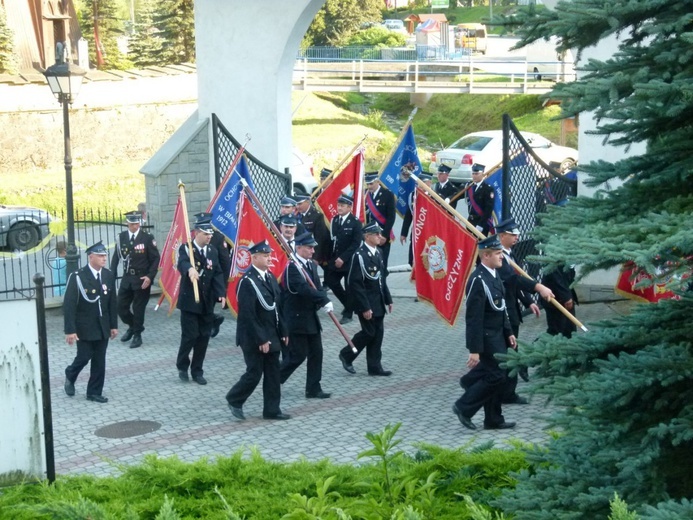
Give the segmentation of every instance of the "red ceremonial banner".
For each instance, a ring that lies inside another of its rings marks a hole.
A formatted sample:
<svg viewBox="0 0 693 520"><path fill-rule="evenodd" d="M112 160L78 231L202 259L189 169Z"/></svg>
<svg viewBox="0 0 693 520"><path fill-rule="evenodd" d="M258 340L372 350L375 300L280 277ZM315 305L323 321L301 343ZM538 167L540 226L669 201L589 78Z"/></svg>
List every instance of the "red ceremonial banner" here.
<svg viewBox="0 0 693 520"><path fill-rule="evenodd" d="M455 324L463 299L467 279L474 267L477 254L477 239L443 208L429 197L418 185L415 194L412 228L413 250L416 291L419 298L432 304L440 316L451 326Z"/></svg>
<svg viewBox="0 0 693 520"><path fill-rule="evenodd" d="M158 269L160 272L159 284L165 297L169 303L169 316L173 311L177 304L177 300L179 295L181 275L177 268L179 249L181 245L187 242L185 221L180 196L179 198L174 213L171 227L162 250Z"/></svg>
<svg viewBox="0 0 693 520"><path fill-rule="evenodd" d="M665 279L659 283L655 283L643 288L634 287L645 280L651 280L652 276L648 273L639 269L633 262L629 262L623 265L615 288L615 292L630 299L655 303L662 299L680 298L680 297L667 288L670 278ZM689 278L684 275L683 279Z"/></svg>
<svg viewBox="0 0 693 520"><path fill-rule="evenodd" d="M364 156L363 149L359 149L347 166L342 171L338 173L316 198L315 202L325 217L328 227L333 217L337 214L337 199L342 195L348 195L353 197L353 204L352 211L357 218L365 224L364 192L363 182L364 176Z"/></svg>
<svg viewBox="0 0 693 520"><path fill-rule="evenodd" d="M243 192L240 197L239 214L239 225L233 253L231 272L227 289L227 303L234 316L237 316L238 310L237 290L238 284L243 275L251 268L251 256L249 248L265 239L272 248L270 270L278 280L287 265L288 258L276 239Z"/></svg>

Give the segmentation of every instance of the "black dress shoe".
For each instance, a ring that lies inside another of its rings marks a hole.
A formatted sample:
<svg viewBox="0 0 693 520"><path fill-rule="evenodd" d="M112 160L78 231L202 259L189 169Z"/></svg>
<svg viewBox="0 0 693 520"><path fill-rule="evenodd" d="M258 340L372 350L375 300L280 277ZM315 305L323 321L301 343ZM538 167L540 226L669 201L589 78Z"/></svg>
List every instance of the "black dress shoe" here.
<svg viewBox="0 0 693 520"><path fill-rule="evenodd" d="M139 347L143 344L141 336L138 332L137 334L134 334L132 341L129 348L133 349Z"/></svg>
<svg viewBox="0 0 693 520"><path fill-rule="evenodd" d="M189 379L187 371L183 370L179 370L179 378L181 381L188 382L189 380Z"/></svg>
<svg viewBox="0 0 693 520"><path fill-rule="evenodd" d="M464 416L455 403L454 405L453 403L452 410L457 416L461 424L467 428L471 430L476 430L477 428L475 424L471 420L471 418Z"/></svg>
<svg viewBox="0 0 693 520"><path fill-rule="evenodd" d="M529 382L528 368L526 367L522 367L518 369L518 374L521 379L525 382Z"/></svg>
<svg viewBox="0 0 693 520"><path fill-rule="evenodd" d="M223 323L225 319L226 318L222 315L215 314L215 315L211 332L211 337L213 338L217 336L220 330L220 327Z"/></svg>
<svg viewBox="0 0 693 520"><path fill-rule="evenodd" d="M75 395L75 391L74 384L66 378L65 380L64 387L65 394L71 397Z"/></svg>
<svg viewBox="0 0 693 520"><path fill-rule="evenodd" d="M320 391L312 393L307 393L306 392L305 397L309 399L324 399L329 398L331 397L331 393L327 393L321 390Z"/></svg>
<svg viewBox="0 0 693 520"><path fill-rule="evenodd" d="M194 376L192 377L193 381L199 384L200 385L205 385L207 384L207 380L201 375L197 376Z"/></svg>
<svg viewBox="0 0 693 520"><path fill-rule="evenodd" d="M390 376L392 373L392 371L382 369L378 371L369 372L368 375L371 376Z"/></svg>
<svg viewBox="0 0 693 520"><path fill-rule="evenodd" d="M133 337L134 333L134 332L132 328L129 328L126 332L121 338L121 342L126 342L130 340Z"/></svg>
<svg viewBox="0 0 693 520"><path fill-rule="evenodd" d="M505 429L511 429L515 427L517 423L513 422L504 422L497 425L484 425L484 429L490 430Z"/></svg>
<svg viewBox="0 0 693 520"><path fill-rule="evenodd" d="M529 403L528 399L519 395L514 395L516 396L510 399L511 400L503 401L502 404L512 404L525 405L529 404Z"/></svg>
<svg viewBox="0 0 693 520"><path fill-rule="evenodd" d="M109 399L105 397L100 395L87 395L86 398L87 400L99 403L107 403Z"/></svg>
<svg viewBox="0 0 693 520"><path fill-rule="evenodd" d="M355 374L356 372L351 363L347 362L347 361L344 356L340 353L339 355L339 359L341 362L343 367L348 373Z"/></svg>
<svg viewBox="0 0 693 520"><path fill-rule="evenodd" d="M342 325L350 323L353 321L353 317L351 316L346 315L342 315L342 317L339 322Z"/></svg>
<svg viewBox="0 0 693 520"><path fill-rule="evenodd" d="M229 409L230 409L233 416L240 420L246 420L246 418L243 411L241 407L235 407L230 404L228 404Z"/></svg>
<svg viewBox="0 0 693 520"><path fill-rule="evenodd" d="M268 420L287 420L291 418L290 414L285 414L281 412L275 415L267 415L263 414L263 419Z"/></svg>

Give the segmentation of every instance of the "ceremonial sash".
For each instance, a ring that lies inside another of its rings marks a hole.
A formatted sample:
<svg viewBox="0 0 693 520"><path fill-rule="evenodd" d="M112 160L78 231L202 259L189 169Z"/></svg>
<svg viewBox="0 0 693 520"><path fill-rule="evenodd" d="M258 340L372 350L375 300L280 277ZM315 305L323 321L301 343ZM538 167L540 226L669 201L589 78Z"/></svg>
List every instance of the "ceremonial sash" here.
<svg viewBox="0 0 693 520"><path fill-rule="evenodd" d="M472 207L479 217L482 218L483 216L483 211L479 205L474 198L475 188L476 190L477 186L473 184L468 191L469 191L469 201ZM488 221L489 227L489 233L494 233L493 219L489 217Z"/></svg>
<svg viewBox="0 0 693 520"><path fill-rule="evenodd" d="M371 193L369 192L366 200L366 204L371 214L374 218L381 226L385 226L386 221L386 217L380 212L376 205ZM389 241L394 241L395 236L393 231L391 228L390 233Z"/></svg>

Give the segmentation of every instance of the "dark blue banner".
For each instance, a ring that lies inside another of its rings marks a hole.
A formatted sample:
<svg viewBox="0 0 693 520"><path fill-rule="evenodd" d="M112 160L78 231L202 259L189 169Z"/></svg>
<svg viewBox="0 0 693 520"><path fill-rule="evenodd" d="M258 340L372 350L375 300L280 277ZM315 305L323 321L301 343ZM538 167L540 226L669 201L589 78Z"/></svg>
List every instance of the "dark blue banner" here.
<svg viewBox="0 0 693 520"><path fill-rule="evenodd" d="M227 179L224 185L219 188L217 198L211 211L213 215L212 222L213 226L227 238L232 244L235 243L238 227L238 212L237 208L239 201L240 194L242 190L241 178L245 179L251 190L255 191L246 159L243 155L231 175Z"/></svg>
<svg viewBox="0 0 693 520"><path fill-rule="evenodd" d="M418 155L413 130L410 125L389 162L384 169L380 177L380 182L395 195L397 212L402 216L406 214L412 195L416 186L416 181L410 177L412 173L418 176L422 172L422 168Z"/></svg>

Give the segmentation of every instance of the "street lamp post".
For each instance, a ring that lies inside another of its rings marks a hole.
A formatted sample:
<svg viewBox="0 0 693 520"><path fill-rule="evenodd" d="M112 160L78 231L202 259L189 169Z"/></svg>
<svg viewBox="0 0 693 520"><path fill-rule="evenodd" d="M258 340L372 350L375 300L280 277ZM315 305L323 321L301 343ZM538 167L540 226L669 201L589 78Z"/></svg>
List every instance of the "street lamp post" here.
<svg viewBox="0 0 693 520"><path fill-rule="evenodd" d="M72 166L69 119L69 112L68 105L72 104L78 93L86 71L75 65L65 61L65 44L57 43L56 63L45 70L44 74L53 94L62 105L63 111L64 139L64 160L66 180L67 237L68 241L66 253L66 270L68 275L77 270L79 257L75 242L73 196L72 181Z"/></svg>

